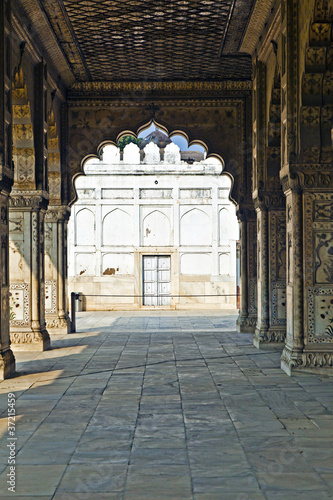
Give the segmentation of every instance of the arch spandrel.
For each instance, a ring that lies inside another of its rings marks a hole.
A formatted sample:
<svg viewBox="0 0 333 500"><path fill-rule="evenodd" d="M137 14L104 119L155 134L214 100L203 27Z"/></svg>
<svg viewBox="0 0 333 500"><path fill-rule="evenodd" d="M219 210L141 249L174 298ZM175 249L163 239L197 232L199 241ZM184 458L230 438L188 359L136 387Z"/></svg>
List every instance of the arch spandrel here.
<svg viewBox="0 0 333 500"><path fill-rule="evenodd" d="M216 155L224 159L225 167L224 171L232 175L234 182L232 197L237 201L239 197L240 188L244 183L244 164L245 122L244 99L223 99L217 100L191 101L159 101L155 103L158 109L156 120L169 131L181 130L188 136L190 142L202 141L208 146L208 155ZM90 101L69 103L68 113L69 133L69 139L67 161L69 166L71 182L77 174L82 173L83 159L90 155L95 155L101 143L105 141L116 142L118 136L125 130L139 130L151 119L147 113L147 102L134 103L130 102L105 103ZM73 181L70 190L70 203L75 199Z"/></svg>

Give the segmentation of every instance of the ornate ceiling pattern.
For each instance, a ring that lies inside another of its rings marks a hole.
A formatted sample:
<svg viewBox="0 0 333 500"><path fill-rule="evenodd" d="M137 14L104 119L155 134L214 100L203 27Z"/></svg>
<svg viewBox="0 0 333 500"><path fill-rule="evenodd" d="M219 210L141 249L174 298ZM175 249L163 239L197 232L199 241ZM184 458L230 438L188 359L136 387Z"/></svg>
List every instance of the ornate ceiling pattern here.
<svg viewBox="0 0 333 500"><path fill-rule="evenodd" d="M63 51L71 65L76 81L135 81L200 80L246 80L251 78L251 58L245 54L237 53L254 0L112 0L40 0L49 21Z"/></svg>

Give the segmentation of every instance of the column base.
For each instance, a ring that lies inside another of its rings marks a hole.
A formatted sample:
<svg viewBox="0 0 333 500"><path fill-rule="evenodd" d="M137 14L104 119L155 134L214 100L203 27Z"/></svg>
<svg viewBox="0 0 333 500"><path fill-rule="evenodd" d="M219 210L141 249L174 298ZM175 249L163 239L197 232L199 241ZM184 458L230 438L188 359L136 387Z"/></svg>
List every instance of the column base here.
<svg viewBox="0 0 333 500"><path fill-rule="evenodd" d="M42 351L47 350L50 346L50 337L46 329L38 331L34 331L31 329L23 329L11 328L10 332L11 346L13 350L28 351Z"/></svg>
<svg viewBox="0 0 333 500"><path fill-rule="evenodd" d="M15 358L11 349L6 350L8 351L2 352L0 354L0 380L3 380L8 378L15 374Z"/></svg>
<svg viewBox="0 0 333 500"><path fill-rule="evenodd" d="M293 349L288 346L285 346L281 358L281 368L286 374L290 376L295 372L302 372L322 375L333 376L333 348L330 346L325 352L322 347L300 350Z"/></svg>
<svg viewBox="0 0 333 500"><path fill-rule="evenodd" d="M285 345L286 331L285 329L269 328L268 330L260 329L256 328L254 337L253 342L254 346L258 348L258 349L263 348L267 349L272 348L278 348L283 349L284 345Z"/></svg>
<svg viewBox="0 0 333 500"><path fill-rule="evenodd" d="M46 318L46 326L47 330L51 333L58 334L66 334L70 333L70 327L71 323L69 318L59 318L58 316L54 316L48 315Z"/></svg>
<svg viewBox="0 0 333 500"><path fill-rule="evenodd" d="M242 316L240 314L236 322L236 331L240 333L254 333L257 321L257 317L248 315L249 316Z"/></svg>

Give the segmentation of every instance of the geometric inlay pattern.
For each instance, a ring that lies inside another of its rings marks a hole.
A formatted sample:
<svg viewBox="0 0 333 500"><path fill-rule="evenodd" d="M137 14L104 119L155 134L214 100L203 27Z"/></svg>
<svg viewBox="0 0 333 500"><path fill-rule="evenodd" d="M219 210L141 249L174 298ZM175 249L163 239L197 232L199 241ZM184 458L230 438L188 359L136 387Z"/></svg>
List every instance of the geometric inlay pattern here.
<svg viewBox="0 0 333 500"><path fill-rule="evenodd" d="M248 55L231 56L220 56L227 37L228 28L232 19L232 35L236 42L232 47L238 46L238 40L243 34L245 18L239 15L239 26L232 15L238 3L244 7L244 0L203 0L199 1L187 0L157 0L153 1L141 0L54 0L53 14L48 8L47 3L43 0L46 13L64 51L68 51L70 32L73 37L73 51L66 56L73 59L73 68L79 62L73 57L74 49L80 53L89 78L95 81L136 81L250 79L251 75L251 59ZM57 7L63 14L64 29L59 31L60 14L52 18ZM61 40L61 35L66 28L66 40ZM75 76L82 81L84 77L82 73ZM247 10L252 4L252 0L247 0Z"/></svg>

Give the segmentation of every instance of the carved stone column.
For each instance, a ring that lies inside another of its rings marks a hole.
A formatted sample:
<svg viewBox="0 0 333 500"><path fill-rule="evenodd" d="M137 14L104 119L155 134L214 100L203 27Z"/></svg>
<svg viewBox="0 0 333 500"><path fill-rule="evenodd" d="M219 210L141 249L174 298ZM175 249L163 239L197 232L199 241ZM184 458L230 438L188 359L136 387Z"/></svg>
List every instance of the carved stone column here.
<svg viewBox="0 0 333 500"><path fill-rule="evenodd" d="M289 174L283 177L287 202L287 329L286 343L281 360L281 367L290 375L294 370L311 371L318 373L327 373L333 369L333 220L332 212L333 202L333 173L326 170L329 166L318 165L318 172L301 172Z"/></svg>
<svg viewBox="0 0 333 500"><path fill-rule="evenodd" d="M70 328L70 321L67 306L68 302L67 297L67 226L69 215L69 211L68 207L54 205L49 207L46 213L45 222L45 285L46 289L45 298L46 322L47 329L51 332L58 333L68 333Z"/></svg>
<svg viewBox="0 0 333 500"><path fill-rule="evenodd" d="M268 212L265 206L257 207L257 301L258 307L257 324L255 330L255 335L254 342L257 346L259 339L266 337L269 325L269 299L268 288L269 284L268 273Z"/></svg>
<svg viewBox="0 0 333 500"><path fill-rule="evenodd" d="M13 347L25 350L46 350L50 344L50 339L45 326L45 280L44 257L44 219L47 203L47 194L43 192L17 190L13 189L10 199L10 282L12 315L10 335Z"/></svg>
<svg viewBox="0 0 333 500"><path fill-rule="evenodd" d="M332 113L332 79L328 54L331 50L331 39L327 35L332 29L331 3L315 0L313 16L308 31L309 37L305 47L306 64L304 69L298 63L302 54L300 50L302 39L299 33L300 19L299 2L283 0L283 16L285 71L281 79L283 93L281 118L282 134L283 167L280 174L287 205L287 327L286 344L282 354L281 367L290 375L294 371L307 371L332 375L333 369L333 184ZM322 54L322 63L318 65L318 54Z"/></svg>
<svg viewBox="0 0 333 500"><path fill-rule="evenodd" d="M241 299L241 305L237 322L237 331L244 333L253 333L257 320L257 294L256 287L257 283L256 272L256 257L257 253L256 248L256 215L254 210L250 208L246 209L242 208L237 211L238 218L240 222L240 277Z"/></svg>
<svg viewBox="0 0 333 500"><path fill-rule="evenodd" d="M11 101L11 53L10 46L11 14L9 2L1 2L0 11L0 240L1 244L0 261L0 381L14 374L15 370L15 359L10 348L9 327L9 263L8 246L9 236L8 213L8 197L13 181L12 154L12 124Z"/></svg>
<svg viewBox="0 0 333 500"><path fill-rule="evenodd" d="M261 198L261 203L257 198L258 236L258 321L255 332L254 343L255 347L283 346L286 333L286 264L286 218L284 206L285 202L283 193L281 191L267 194Z"/></svg>
<svg viewBox="0 0 333 500"><path fill-rule="evenodd" d="M0 317L1 321L0 338L0 381L14 374L15 370L15 359L10 348L9 323L9 317L10 313L9 306L9 266L8 243L8 191L1 186L0 195L0 239L1 243L0 266ZM5 180L3 165L1 165L2 173L2 179ZM10 177L6 179L10 181Z"/></svg>

